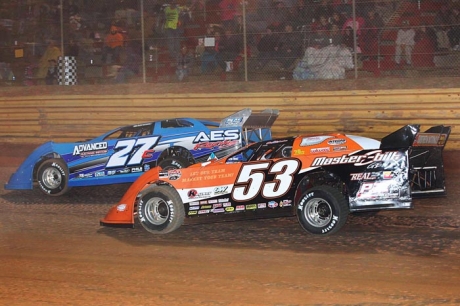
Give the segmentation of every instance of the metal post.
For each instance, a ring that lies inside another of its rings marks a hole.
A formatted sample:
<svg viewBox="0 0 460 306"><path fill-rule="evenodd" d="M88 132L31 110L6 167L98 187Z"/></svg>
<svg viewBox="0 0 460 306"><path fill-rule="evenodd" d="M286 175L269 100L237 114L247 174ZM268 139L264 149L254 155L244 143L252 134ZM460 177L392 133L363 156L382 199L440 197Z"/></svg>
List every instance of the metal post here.
<svg viewBox="0 0 460 306"><path fill-rule="evenodd" d="M358 77L357 64L357 40L356 21L356 0L353 0L352 3L352 10L353 28L354 46L354 55L355 79L359 78Z"/></svg>
<svg viewBox="0 0 460 306"><path fill-rule="evenodd" d="M61 36L61 61L62 61L60 69L61 71L61 84L65 85L65 74L64 55L64 30L63 11L63 0L60 0L60 16Z"/></svg>
<svg viewBox="0 0 460 306"><path fill-rule="evenodd" d="M246 0L244 0L242 1L243 17L243 39L244 47L243 51L244 57L243 56L244 64L245 80L247 83L248 79L248 74L247 52L247 42L246 23Z"/></svg>
<svg viewBox="0 0 460 306"><path fill-rule="evenodd" d="M206 20L206 4L207 0L203 0L203 18L205 22Z"/></svg>
<svg viewBox="0 0 460 306"><path fill-rule="evenodd" d="M143 79L143 83L146 83L146 72L145 53L145 41L144 22L144 0L141 0L140 4L141 18L141 24L142 48L142 65Z"/></svg>

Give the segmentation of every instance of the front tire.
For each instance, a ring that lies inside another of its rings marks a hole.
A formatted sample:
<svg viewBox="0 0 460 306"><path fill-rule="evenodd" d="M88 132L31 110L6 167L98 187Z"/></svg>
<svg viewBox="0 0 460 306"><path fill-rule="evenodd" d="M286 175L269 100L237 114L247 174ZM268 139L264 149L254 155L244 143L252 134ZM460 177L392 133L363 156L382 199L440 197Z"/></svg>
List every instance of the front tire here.
<svg viewBox="0 0 460 306"><path fill-rule="evenodd" d="M297 215L300 225L309 233L317 235L329 235L338 231L346 223L349 212L349 207L345 196L338 190L329 186L317 186L308 190L301 196L297 206Z"/></svg>
<svg viewBox="0 0 460 306"><path fill-rule="evenodd" d="M58 159L50 159L43 162L38 169L37 175L37 179L40 189L44 194L52 196L58 196L62 195L68 191L68 183L69 175L68 170L66 164L62 160Z"/></svg>
<svg viewBox="0 0 460 306"><path fill-rule="evenodd" d="M184 158L180 157L168 157L160 162L159 165L163 170L172 170L176 169L185 168L191 165L189 161Z"/></svg>
<svg viewBox="0 0 460 306"><path fill-rule="evenodd" d="M155 185L148 188L143 192L137 208L138 218L142 226L149 232L155 234L164 234L169 233L179 228L183 223L185 216L185 212L183 203L178 194L172 187L165 185Z"/></svg>

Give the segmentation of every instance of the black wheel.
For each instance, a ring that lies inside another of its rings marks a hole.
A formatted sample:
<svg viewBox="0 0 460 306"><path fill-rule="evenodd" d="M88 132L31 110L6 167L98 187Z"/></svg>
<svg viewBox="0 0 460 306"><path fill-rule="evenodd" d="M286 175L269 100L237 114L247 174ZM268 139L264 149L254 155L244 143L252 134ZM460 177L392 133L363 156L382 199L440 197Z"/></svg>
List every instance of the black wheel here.
<svg viewBox="0 0 460 306"><path fill-rule="evenodd" d="M68 191L68 169L66 165L62 160L58 159L50 159L43 162L38 169L37 176L37 180L41 191L46 194L52 196L58 196L62 195Z"/></svg>
<svg viewBox="0 0 460 306"><path fill-rule="evenodd" d="M316 186L306 191L300 198L297 208L297 214L300 225L307 231L310 233L320 235L328 235L337 232L346 222L349 212L348 204L346 198L335 188L328 186Z"/></svg>
<svg viewBox="0 0 460 306"><path fill-rule="evenodd" d="M182 168L185 168L191 165L189 161L184 158L180 157L168 157L161 161L158 165L159 166L164 170L170 170Z"/></svg>
<svg viewBox="0 0 460 306"><path fill-rule="evenodd" d="M185 216L185 212L183 204L177 192L172 187L165 185L160 186L156 185L143 191L137 210L139 221L144 228L151 233L156 234L165 234L173 231L179 228L183 223Z"/></svg>

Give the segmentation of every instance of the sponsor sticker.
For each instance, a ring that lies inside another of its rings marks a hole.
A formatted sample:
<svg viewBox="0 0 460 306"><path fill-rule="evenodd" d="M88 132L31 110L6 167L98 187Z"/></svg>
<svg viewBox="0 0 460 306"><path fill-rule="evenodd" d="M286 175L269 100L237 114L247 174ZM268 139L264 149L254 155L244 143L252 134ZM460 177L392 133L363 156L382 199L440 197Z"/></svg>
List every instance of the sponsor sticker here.
<svg viewBox="0 0 460 306"><path fill-rule="evenodd" d="M100 142L96 143L92 143L80 144L75 146L73 151L73 155L87 156L94 155L103 154L107 153L108 146L107 142Z"/></svg>
<svg viewBox="0 0 460 306"><path fill-rule="evenodd" d="M325 140L332 137L333 136L315 136L311 137L306 137L301 140L300 146L310 146L315 145L321 143Z"/></svg>
<svg viewBox="0 0 460 306"><path fill-rule="evenodd" d="M334 146L341 145L345 143L346 143L346 139L332 139L327 141L328 144Z"/></svg>
<svg viewBox="0 0 460 306"><path fill-rule="evenodd" d="M447 138L447 134L427 133L421 133L417 134L415 139L413 143L413 146L443 146L445 143Z"/></svg>
<svg viewBox="0 0 460 306"><path fill-rule="evenodd" d="M356 166L362 166L370 164L374 162L381 161L397 161L402 158L403 154L397 151L389 151L384 153L380 150L375 150L362 155L350 155L346 154L339 157L318 157L313 160L312 166L325 166L330 165L349 164L353 164Z"/></svg>
<svg viewBox="0 0 460 306"><path fill-rule="evenodd" d="M322 153L330 152L330 148L328 147L324 147L322 148L314 148L309 151L313 154Z"/></svg>

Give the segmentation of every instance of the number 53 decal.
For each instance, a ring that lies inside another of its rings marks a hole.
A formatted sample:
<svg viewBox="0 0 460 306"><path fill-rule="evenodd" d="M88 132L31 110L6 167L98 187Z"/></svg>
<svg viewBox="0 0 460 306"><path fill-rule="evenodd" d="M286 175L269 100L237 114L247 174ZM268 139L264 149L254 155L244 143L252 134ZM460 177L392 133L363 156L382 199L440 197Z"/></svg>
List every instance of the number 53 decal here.
<svg viewBox="0 0 460 306"><path fill-rule="evenodd" d="M149 150L157 144L160 138L158 135L154 137L149 137L134 139L130 139L118 141L114 148L115 152L108 161L106 166L107 168L116 167L130 166L142 164L141 163L144 157L144 153ZM118 151L115 150L119 149Z"/></svg>
<svg viewBox="0 0 460 306"><path fill-rule="evenodd" d="M294 175L298 170L300 166L299 160L295 159L285 159L273 163L269 161L265 162L248 164L243 165L235 182L235 186L232 192L232 196L235 201L247 201L253 199L260 193L266 199L281 197L288 192L294 180ZM275 174L273 180L266 182L265 179L265 173L268 169L268 174Z"/></svg>

